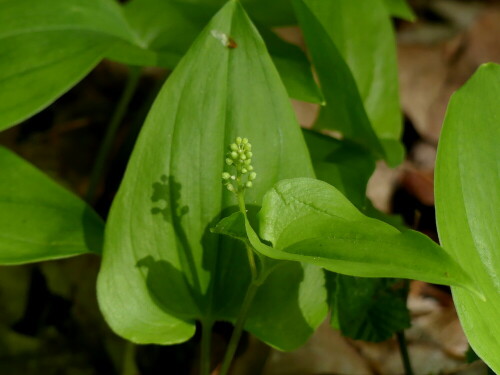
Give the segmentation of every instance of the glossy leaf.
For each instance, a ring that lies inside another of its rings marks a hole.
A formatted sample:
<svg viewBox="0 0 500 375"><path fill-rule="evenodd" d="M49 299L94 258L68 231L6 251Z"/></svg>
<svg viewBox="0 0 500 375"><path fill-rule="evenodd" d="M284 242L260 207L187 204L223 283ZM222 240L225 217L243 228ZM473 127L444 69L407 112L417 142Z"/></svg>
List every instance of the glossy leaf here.
<svg viewBox="0 0 500 375"><path fill-rule="evenodd" d="M110 0L0 0L0 130L16 124L44 108L66 91L87 74L104 56L108 48L118 39L131 40L132 36L117 4Z"/></svg>
<svg viewBox="0 0 500 375"><path fill-rule="evenodd" d="M25 161L6 149L0 147L0 264L9 265L63 258L91 252L100 253L104 228L104 224L97 214L81 200L52 181L46 176Z"/></svg>
<svg viewBox="0 0 500 375"><path fill-rule="evenodd" d="M483 290L486 297L484 302L471 293L459 288L453 288L453 295L462 325L473 349L496 373L500 373L500 358L497 351L500 346L500 272L500 150L499 146L500 132L500 66L493 64L482 65L475 74L451 99L445 120L439 144L436 171L436 210L439 235L442 245L472 276L474 283Z"/></svg>
<svg viewBox="0 0 500 375"><path fill-rule="evenodd" d="M327 279L330 297L330 304L332 312L331 323L332 327L341 331L343 335L353 339L374 342L384 341L392 337L396 332L404 330L410 326L410 319L409 312L406 306L406 294L401 286L402 282L394 279L361 278L329 273Z"/></svg>
<svg viewBox="0 0 500 375"><path fill-rule="evenodd" d="M245 196L250 208L259 205L265 192L278 180L293 176L312 176L313 172L305 144L284 88L261 39L238 2L230 1L212 20L177 67L160 93L143 127L109 217L103 261L98 283L98 294L101 308L107 321L117 333L135 342L169 344L186 340L194 333L194 321L235 320L250 279L249 267L245 249L240 242L211 233L209 229L236 207L236 199L222 184L221 176L228 144L238 135L247 137L252 141L254 156L252 163L259 176L254 186ZM327 311L323 274L319 268L290 263L277 269L259 290L245 328L270 344L282 349L290 349L301 345L323 319ZM229 37L235 44L228 45Z"/></svg>
<svg viewBox="0 0 500 375"><path fill-rule="evenodd" d="M402 147L398 142L402 129L402 118L399 106L397 65L394 34L388 12L382 0L373 1L369 0L358 1L344 0L335 1L315 0L295 0L294 4L298 18L315 64L327 104L322 110L315 127L341 131L345 138L351 139L367 147L380 156L384 155L390 164L394 165L402 161L403 153Z"/></svg>
<svg viewBox="0 0 500 375"><path fill-rule="evenodd" d="M109 57L126 63L140 65L157 65L169 68L174 68L194 40L216 11L225 1L207 2L203 1L147 0L134 0L125 5L125 14L132 28L138 36L142 50L138 46L123 43L115 47ZM285 42L266 27L262 26L260 30L290 96L299 100L317 103L323 102L323 97L314 80L309 62L304 53L297 47ZM259 2L252 2L253 7L260 8ZM292 12L290 1L286 0L290 12ZM284 5L274 4L279 7ZM265 6L269 8L267 1Z"/></svg>
<svg viewBox="0 0 500 375"><path fill-rule="evenodd" d="M387 8L391 16L400 18L409 21L416 21L416 16L413 10L408 3L407 0L384 0Z"/></svg>
<svg viewBox="0 0 500 375"><path fill-rule="evenodd" d="M264 255L274 259L302 261L317 265L331 271L353 276L368 277L385 277L417 279L433 283L462 286L481 294L472 284L469 277L446 252L423 234L411 230L401 231L383 222L365 216L359 211L335 188L321 181L308 178L298 178L279 182L265 195L261 209L259 231L261 238L271 243L273 247L263 244L247 220L246 224L248 237L253 246Z"/></svg>

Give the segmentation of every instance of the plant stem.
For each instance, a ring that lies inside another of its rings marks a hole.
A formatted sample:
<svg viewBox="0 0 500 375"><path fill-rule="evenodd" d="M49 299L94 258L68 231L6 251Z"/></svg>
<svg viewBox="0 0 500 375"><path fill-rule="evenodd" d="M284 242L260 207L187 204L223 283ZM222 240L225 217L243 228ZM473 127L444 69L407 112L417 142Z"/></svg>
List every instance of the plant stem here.
<svg viewBox="0 0 500 375"><path fill-rule="evenodd" d="M262 264L259 275L255 260L254 252L250 244L247 243L246 246L250 269L252 276L252 281L248 288L245 296L232 334L220 370L219 375L227 375L237 349L243 330L244 324L253 301L258 289L262 284L270 273L273 268L266 269L265 264ZM244 198L244 190L237 193L238 202L240 211L246 216L246 208Z"/></svg>
<svg viewBox="0 0 500 375"><path fill-rule="evenodd" d="M91 175L88 189L85 198L88 203L93 203L95 199L95 195L97 190L98 185L106 169L106 164L118 129L126 113L128 105L129 105L138 85L142 70L140 67L131 67L125 88L112 116L111 120L107 128L105 136L98 153Z"/></svg>
<svg viewBox="0 0 500 375"><path fill-rule="evenodd" d="M211 341L213 322L211 321L202 321L201 325L202 325L201 347L200 366L200 375L209 375L211 368Z"/></svg>
<svg viewBox="0 0 500 375"><path fill-rule="evenodd" d="M251 246L248 244L246 244L246 247L249 264L252 276L252 280L254 281L258 278L257 269L254 253ZM244 200L244 191L237 193L239 207L240 211L246 216L246 208Z"/></svg>
<svg viewBox="0 0 500 375"><path fill-rule="evenodd" d="M227 375L231 364L235 354L243 331L243 327L246 319L251 305L258 289L260 285L260 283L253 281L247 290L243 303L234 328L227 350L224 357L219 375Z"/></svg>
<svg viewBox="0 0 500 375"><path fill-rule="evenodd" d="M137 372L137 368L135 362L135 344L131 342L126 342L125 345L123 357L123 364L121 374L124 375L135 375Z"/></svg>
<svg viewBox="0 0 500 375"><path fill-rule="evenodd" d="M405 372L405 375L414 375L412 368L407 346L405 335L403 330L402 332L397 332L397 338L400 350L402 360Z"/></svg>
<svg viewBox="0 0 500 375"><path fill-rule="evenodd" d="M243 192L239 192L237 195L238 199L238 203L240 211L246 216L246 207L244 199L244 190Z"/></svg>

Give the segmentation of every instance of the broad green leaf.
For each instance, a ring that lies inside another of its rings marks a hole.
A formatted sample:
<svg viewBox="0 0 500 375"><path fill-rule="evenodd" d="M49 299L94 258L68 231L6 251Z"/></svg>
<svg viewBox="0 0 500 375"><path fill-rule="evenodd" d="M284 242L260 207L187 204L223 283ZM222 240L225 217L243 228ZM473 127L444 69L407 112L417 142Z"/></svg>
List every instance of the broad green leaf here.
<svg viewBox="0 0 500 375"><path fill-rule="evenodd" d="M0 0L0 131L23 120L44 108L80 80L103 58L108 48L118 39L130 40L132 37L116 3L110 0Z"/></svg>
<svg viewBox="0 0 500 375"><path fill-rule="evenodd" d="M345 138L354 140L386 158L391 165L397 164L402 161L403 151L398 141L402 131L402 119L399 102L396 51L394 34L389 16L383 0L364 0L360 1L342 0L337 1L315 0L294 0L296 12L313 59L327 103L321 112L315 127L341 131Z"/></svg>
<svg viewBox="0 0 500 375"><path fill-rule="evenodd" d="M139 65L156 65L168 68L174 68L200 32L224 1L206 2L190 2L170 0L134 0L125 5L125 14L131 27L137 34L142 50L135 45L122 43L116 46L110 54L110 58L127 63ZM313 78L309 61L303 52L297 47L285 42L263 25L260 30L290 96L296 99L310 102L319 103L323 102L323 98ZM285 0L290 10L292 9L289 0ZM260 7L259 3L255 2L256 8Z"/></svg>
<svg viewBox="0 0 500 375"><path fill-rule="evenodd" d="M500 66L495 64L485 64L475 74L451 99L445 120L439 144L436 171L436 212L439 235L442 245L472 277L475 285L483 290L486 297L484 302L471 293L459 288L453 288L453 294L458 313L466 334L474 350L496 373L500 373L500 358L497 351L500 346L500 152L499 144L500 136Z"/></svg>
<svg viewBox="0 0 500 375"><path fill-rule="evenodd" d="M92 252L97 253L101 252L104 224L97 214L81 200L52 181L45 175L23 160L6 149L0 147L0 264L9 265L61 258Z"/></svg>
<svg viewBox="0 0 500 375"><path fill-rule="evenodd" d="M284 87L260 37L238 2L231 1L217 14L195 42L162 89L143 127L109 217L103 261L98 283L98 294L101 308L108 323L119 334L135 342L169 344L186 340L194 333L195 321L235 320L250 279L246 250L240 242L211 233L209 229L235 209L237 203L233 195L223 187L221 178L227 146L236 136L246 136L252 141L254 156L252 163L258 174L258 180L245 196L251 210L259 205L265 192L278 180L294 176L312 176L313 172L308 153ZM288 264L278 268L260 289L245 328L270 344L282 349L290 349L301 345L320 323L326 314L326 295L322 271L316 267ZM237 45L230 49L223 39L231 37Z"/></svg>
<svg viewBox="0 0 500 375"><path fill-rule="evenodd" d="M396 332L409 326L409 316L405 301L399 294L393 291L387 279L367 278L359 278L326 272L327 286L330 296L329 301L332 312L331 322L333 327L339 330L346 336L356 339L370 341L381 341L389 338ZM354 204L368 216L381 215L366 198L366 185L375 168L375 162L371 154L359 146L347 141L342 141L312 131L304 130L304 135L311 155L317 178L334 186ZM239 223L219 223L225 228L215 228L220 230L224 229L228 235L244 237L243 217L239 216Z"/></svg>
<svg viewBox="0 0 500 375"><path fill-rule="evenodd" d="M401 231L383 222L365 216L335 188L321 181L308 178L297 178L278 182L265 196L260 214L260 237L271 243L273 247L263 244L247 220L246 224L248 237L253 246L264 255L275 259L300 261L317 265L331 271L353 276L366 277L384 277L417 279L433 283L462 286L482 295L472 284L470 278L463 270L447 253L431 240L422 234L411 230Z"/></svg>
<svg viewBox="0 0 500 375"><path fill-rule="evenodd" d="M310 152L315 172L317 178L334 186L345 196L360 209L364 209L367 204L366 191L367 183L375 168L375 161L371 154L361 147L348 141L341 141L331 137L304 129L303 133Z"/></svg>
<svg viewBox="0 0 500 375"><path fill-rule="evenodd" d="M357 340L361 340L378 342L388 339L395 333L409 327L410 323L409 313L406 304L406 291L402 289L401 280L372 278L363 278L348 276L330 272L326 272L327 287L329 295L329 303L332 311L331 324L334 328L340 330L344 335ZM247 241L244 215L238 212L223 219L213 228L213 232L223 234L243 241Z"/></svg>
<svg viewBox="0 0 500 375"><path fill-rule="evenodd" d="M391 16L400 18L409 21L416 21L416 16L413 10L408 3L407 0L384 0L387 8Z"/></svg>
<svg viewBox="0 0 500 375"><path fill-rule="evenodd" d="M326 105L321 109L319 117L314 126L319 129L326 128L340 131L346 139L352 140L364 146L379 156L383 156L383 148L371 126L353 76L335 44L330 38L325 28L317 17L303 0L295 0L294 4L299 22L308 46L325 98Z"/></svg>
<svg viewBox="0 0 500 375"><path fill-rule="evenodd" d="M387 340L397 332L410 327L410 319L409 312L406 306L406 292L398 285L402 282L394 279L361 278L328 273L327 281L330 297L330 304L332 311L331 323L334 328L340 330L344 336L357 340L376 342Z"/></svg>

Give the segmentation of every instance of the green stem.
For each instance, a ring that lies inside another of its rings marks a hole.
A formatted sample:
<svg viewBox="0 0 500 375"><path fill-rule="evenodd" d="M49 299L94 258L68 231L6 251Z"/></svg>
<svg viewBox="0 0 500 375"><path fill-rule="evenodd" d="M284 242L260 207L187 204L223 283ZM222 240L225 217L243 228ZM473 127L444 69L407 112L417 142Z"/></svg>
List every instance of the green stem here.
<svg viewBox="0 0 500 375"><path fill-rule="evenodd" d="M213 322L211 321L202 321L201 353L200 358L200 375L209 375L211 368L211 341Z"/></svg>
<svg viewBox="0 0 500 375"><path fill-rule="evenodd" d="M95 199L95 195L99 184L106 169L106 164L118 129L126 113L128 105L129 105L138 85L142 70L140 67L130 67L129 76L124 90L111 119L106 131L104 139L101 145L92 171L88 188L85 199L89 203L93 203Z"/></svg>
<svg viewBox="0 0 500 375"><path fill-rule="evenodd" d="M135 353L136 345L131 342L126 342L125 345L123 357L123 364L121 374L124 375L135 375L137 372L137 368L135 362Z"/></svg>
<svg viewBox="0 0 500 375"><path fill-rule="evenodd" d="M252 281L248 288L244 299L232 334L220 370L219 375L227 375L237 349L243 330L246 319L251 306L258 289L266 279L270 272L270 270L261 269L260 276L258 273L255 260L254 252L250 245L246 244L248 259L252 277ZM239 207L240 211L246 216L246 208L244 198L244 191L241 191L237 194Z"/></svg>
<svg viewBox="0 0 500 375"><path fill-rule="evenodd" d="M256 280L258 276L257 272L257 268L256 264L255 259L252 248L247 244L246 243L247 255L249 262L250 269L252 277L252 280Z"/></svg>
<svg viewBox="0 0 500 375"><path fill-rule="evenodd" d="M238 203L240 211L246 216L246 207L244 199L244 191L237 193L238 201Z"/></svg>
<svg viewBox="0 0 500 375"><path fill-rule="evenodd" d="M257 280L258 275L257 272L257 267L256 265L254 253L251 246L247 243L246 246L248 259L253 281ZM246 216L246 207L244 199L244 191L242 191L237 194L239 207L240 211Z"/></svg>
<svg viewBox="0 0 500 375"><path fill-rule="evenodd" d="M402 331L397 333L397 338L400 350L402 360L405 372L405 375L414 375L414 373L412 369L411 363L409 355L405 336L404 331Z"/></svg>
<svg viewBox="0 0 500 375"><path fill-rule="evenodd" d="M230 339L227 350L224 357L219 375L227 375L235 354L243 331L243 327L253 300L260 285L260 283L253 281L247 290L242 306L235 325L234 330Z"/></svg>

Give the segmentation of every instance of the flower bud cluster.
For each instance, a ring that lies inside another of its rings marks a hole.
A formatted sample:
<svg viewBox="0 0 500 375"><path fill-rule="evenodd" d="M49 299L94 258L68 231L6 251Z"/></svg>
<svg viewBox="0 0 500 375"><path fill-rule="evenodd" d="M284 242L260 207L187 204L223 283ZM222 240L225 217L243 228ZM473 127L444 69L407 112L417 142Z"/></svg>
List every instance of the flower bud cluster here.
<svg viewBox="0 0 500 375"><path fill-rule="evenodd" d="M227 189L232 192L237 193L244 191L247 188L251 188L255 179L256 179L257 175L253 170L252 161L252 147L247 138L236 137L235 142L229 146L229 152L227 153L226 164L234 168L236 173L232 174L227 172L222 173L222 178Z"/></svg>

